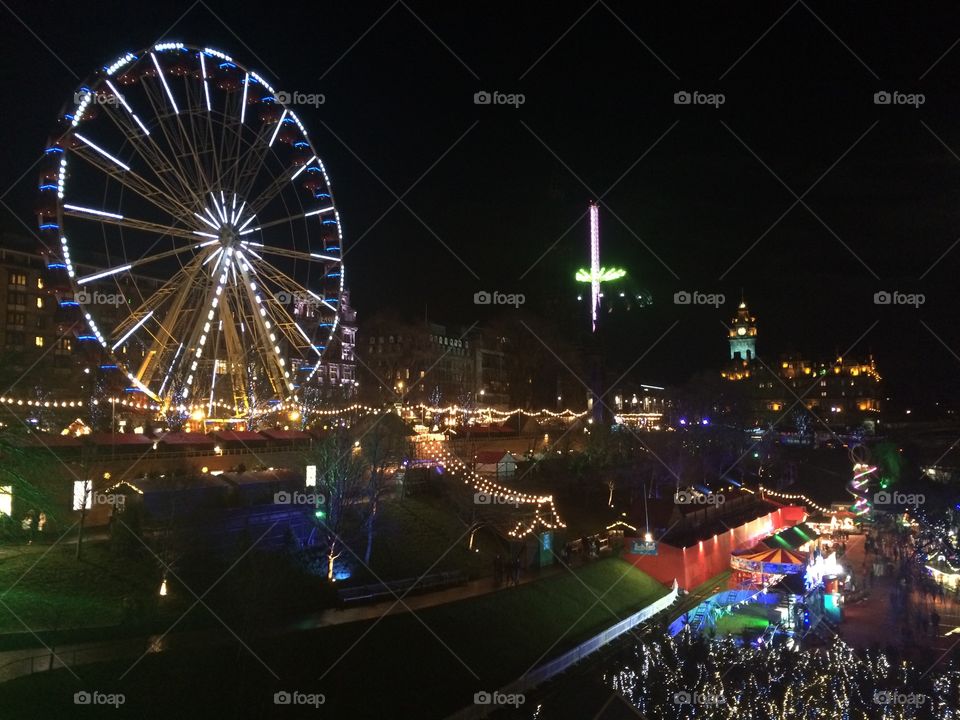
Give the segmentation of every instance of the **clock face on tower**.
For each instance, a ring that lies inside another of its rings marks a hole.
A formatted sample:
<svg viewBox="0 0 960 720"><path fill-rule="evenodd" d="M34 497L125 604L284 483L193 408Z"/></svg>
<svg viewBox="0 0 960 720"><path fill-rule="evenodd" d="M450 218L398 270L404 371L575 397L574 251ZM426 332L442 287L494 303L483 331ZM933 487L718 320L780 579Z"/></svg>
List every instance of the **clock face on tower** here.
<svg viewBox="0 0 960 720"><path fill-rule="evenodd" d="M746 334L746 328L742 326L737 328L737 333L740 337Z"/></svg>

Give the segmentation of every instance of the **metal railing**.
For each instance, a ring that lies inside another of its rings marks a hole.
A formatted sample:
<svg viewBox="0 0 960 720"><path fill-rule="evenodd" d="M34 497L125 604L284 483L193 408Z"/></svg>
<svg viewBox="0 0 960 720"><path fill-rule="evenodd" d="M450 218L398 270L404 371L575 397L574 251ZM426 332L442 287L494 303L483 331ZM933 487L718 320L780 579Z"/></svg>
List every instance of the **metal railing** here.
<svg viewBox="0 0 960 720"><path fill-rule="evenodd" d="M344 603L358 602L381 598L388 598L402 595L407 592L435 589L457 585L466 582L466 576L461 570L438 573L417 578L411 578L383 583L377 583L338 590L339 599Z"/></svg>
<svg viewBox="0 0 960 720"><path fill-rule="evenodd" d="M634 614L615 624L572 649L552 660L537 667L498 691L505 695L521 693L537 686L556 676L641 623L667 608L675 602L680 592L676 578L670 592ZM447 720L472 720L485 717L490 713L501 708L495 705L471 705L449 716Z"/></svg>

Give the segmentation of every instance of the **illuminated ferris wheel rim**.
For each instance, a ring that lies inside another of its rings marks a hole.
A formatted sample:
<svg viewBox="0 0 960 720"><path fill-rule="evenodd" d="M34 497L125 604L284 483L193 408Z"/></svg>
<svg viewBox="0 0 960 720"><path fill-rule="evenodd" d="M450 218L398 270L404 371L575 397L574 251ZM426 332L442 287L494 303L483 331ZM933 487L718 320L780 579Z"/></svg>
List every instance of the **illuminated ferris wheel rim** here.
<svg viewBox="0 0 960 720"><path fill-rule="evenodd" d="M275 392L264 398L244 398L245 409L298 399L285 354L291 346L314 359L302 384L313 379L338 328L345 277L342 259L342 232L329 178L299 116L277 98L277 90L258 73L246 68L218 49L165 41L136 53L125 53L98 72L75 93L72 112L63 114L69 126L46 151L59 160L54 183L44 180L40 191L56 192L56 223L41 210L41 231L55 229L74 298L92 335L134 387L164 406L178 407L188 401L214 320L222 334L225 314L259 345L262 375L251 375L260 382L265 376ZM97 281L137 278L133 273L152 263L175 258L181 268L160 290L179 283L183 289L166 293L173 298L189 295L191 283L201 282L206 303L169 303L162 317L151 295L111 330L99 327L97 309L84 289ZM121 196L137 195L173 218L167 225L126 217L119 207L96 207L69 201L69 160L74 155L121 187ZM195 176L186 171L178 158L161 155L167 166L149 166L159 147L152 137L163 134L172 147L167 125L175 122L189 146L186 122L194 132L194 119L199 117L210 131L236 125L236 160L230 168L219 165L224 145L206 147L216 166L208 168L195 156ZM64 218L118 228L125 261L97 272L77 274ZM149 356L135 372L119 351L140 333L154 338L152 352L170 360L166 373L146 372ZM179 247L128 261L123 229L179 240ZM301 284L263 257L320 265L324 286L319 293ZM307 231L307 252L268 242L268 229L292 225L302 220ZM110 118L125 136L120 149L96 141L85 128L100 112ZM275 147L286 145L295 152L259 195L253 187ZM316 304L323 320L314 331L304 329L286 308L292 298ZM219 368L248 364L243 355L219 357L214 349L208 407L224 405L213 394ZM298 195L299 212L290 215L283 192L298 182L319 201L306 208ZM319 253L310 246L309 217L321 222ZM283 201L287 216L272 220L266 211L277 197ZM134 105L130 85L138 85L150 107ZM176 330L181 317L191 333L180 340ZM327 225L335 227L335 239L328 243ZM172 375L185 382L186 388L168 382ZM254 140L243 146L248 128L253 130ZM234 337L233 345L243 349L247 344ZM261 154L241 160L240 152ZM177 78L186 89L178 94Z"/></svg>

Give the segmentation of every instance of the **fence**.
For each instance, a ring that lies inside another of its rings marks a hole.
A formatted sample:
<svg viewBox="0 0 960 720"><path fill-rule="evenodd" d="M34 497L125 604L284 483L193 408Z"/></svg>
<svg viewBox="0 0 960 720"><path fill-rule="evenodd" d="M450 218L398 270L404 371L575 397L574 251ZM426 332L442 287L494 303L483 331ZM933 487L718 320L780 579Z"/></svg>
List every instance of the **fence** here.
<svg viewBox="0 0 960 720"><path fill-rule="evenodd" d="M144 640L140 638L124 640L114 641L71 649L60 650L54 647L54 655L49 650L37 655L19 657L0 664L0 683L22 676L45 671L122 657L135 656L144 650ZM8 653L0 653L1 657ZM9 653L16 654L17 650Z"/></svg>
<svg viewBox="0 0 960 720"><path fill-rule="evenodd" d="M612 626L551 661L532 670L499 691L505 694L521 693L537 686L556 676L594 652L658 613L666 609L675 602L680 592L676 578L670 592L634 614ZM485 717L489 713L501 708L495 705L471 705L450 716L447 720L472 720Z"/></svg>
<svg viewBox="0 0 960 720"><path fill-rule="evenodd" d="M461 570L438 573L421 577L342 589L338 593L339 599L344 603L359 602L401 596L405 593L452 586L465 583L467 579L465 574Z"/></svg>

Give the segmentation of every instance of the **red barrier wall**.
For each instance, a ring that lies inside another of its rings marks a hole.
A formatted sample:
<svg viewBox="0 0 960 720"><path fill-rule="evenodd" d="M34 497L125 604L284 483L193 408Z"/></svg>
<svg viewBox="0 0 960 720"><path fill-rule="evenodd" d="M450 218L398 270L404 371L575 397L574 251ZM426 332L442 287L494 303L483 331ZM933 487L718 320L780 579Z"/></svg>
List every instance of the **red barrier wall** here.
<svg viewBox="0 0 960 720"><path fill-rule="evenodd" d="M624 558L665 585L671 585L675 577L682 588L689 589L696 587L715 575L730 567L730 554L736 550L751 547L757 540L778 530L797 525L806 518L806 510L801 506L784 506L770 513L687 548L674 547L662 542L657 543L658 554L654 556L640 555L625 552ZM625 548L631 547L628 540Z"/></svg>

